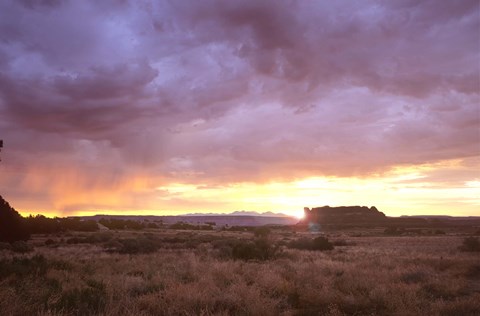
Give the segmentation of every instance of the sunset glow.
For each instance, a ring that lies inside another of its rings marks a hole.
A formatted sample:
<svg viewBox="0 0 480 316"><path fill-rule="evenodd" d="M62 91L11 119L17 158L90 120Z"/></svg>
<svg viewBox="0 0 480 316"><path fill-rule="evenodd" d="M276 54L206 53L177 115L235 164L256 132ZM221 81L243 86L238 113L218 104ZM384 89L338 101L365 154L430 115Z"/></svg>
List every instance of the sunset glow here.
<svg viewBox="0 0 480 316"><path fill-rule="evenodd" d="M219 213L226 213L237 210L247 210L261 212L278 212L298 217L303 216L303 206L344 205L374 205L391 216L410 215L420 214L425 215L437 214L444 215L452 214L466 216L476 215L480 204L480 182L458 179L453 182L436 182L431 180L439 170L443 172L460 172L466 169L457 161L446 161L442 163L412 167L396 168L388 173L366 177L312 177L290 181L274 181L262 183L249 182L233 183L215 186L204 184L170 183L156 187L149 187L148 180L141 177L127 179L110 188L82 185L81 175L76 175L76 181L71 180L71 176L67 177L69 183L77 183L74 187L69 187L64 183L47 191L50 204L45 209L56 209L71 215L87 215L111 213L178 215L194 212ZM26 209L23 214L29 214L28 210L35 205L19 204ZM35 182L40 180L30 179L29 186L34 187ZM45 182L36 184L40 188L48 185ZM84 201L84 205L75 206L78 201ZM56 179L60 184L62 179ZM61 178L67 176L62 173ZM59 214L53 211L52 215Z"/></svg>
<svg viewBox="0 0 480 316"><path fill-rule="evenodd" d="M40 213L52 216L107 214L177 215L191 213L226 213L237 211L275 212L301 217L305 206L374 205L388 216L436 214L466 216L480 215L480 8L476 1L415 2L343 1L192 1L188 3L173 1L98 2L94 1L2 1L0 8L0 139L4 140L0 166L0 194L24 215Z"/></svg>

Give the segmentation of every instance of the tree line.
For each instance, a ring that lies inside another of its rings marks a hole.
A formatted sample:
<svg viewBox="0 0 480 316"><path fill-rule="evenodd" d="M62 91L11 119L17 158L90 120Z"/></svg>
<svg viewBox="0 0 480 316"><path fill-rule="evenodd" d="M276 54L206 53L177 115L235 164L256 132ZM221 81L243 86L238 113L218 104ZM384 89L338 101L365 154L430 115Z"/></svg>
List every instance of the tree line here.
<svg viewBox="0 0 480 316"><path fill-rule="evenodd" d="M79 218L48 218L42 215L23 217L0 195L0 242L12 242L29 239L31 234L51 234L58 233L70 230L73 231L94 231L98 230L98 226L96 222L92 220L82 220Z"/></svg>

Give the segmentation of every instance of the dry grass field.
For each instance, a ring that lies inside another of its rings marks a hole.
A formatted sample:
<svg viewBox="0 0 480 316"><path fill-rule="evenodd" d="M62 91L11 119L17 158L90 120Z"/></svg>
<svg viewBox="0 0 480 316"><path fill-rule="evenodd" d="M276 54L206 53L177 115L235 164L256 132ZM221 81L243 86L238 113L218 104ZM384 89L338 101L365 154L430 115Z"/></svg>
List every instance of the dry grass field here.
<svg viewBox="0 0 480 316"><path fill-rule="evenodd" d="M315 251L292 249L288 247L289 243L302 237L313 238L309 233L286 231L274 231L267 236L256 236L249 232L151 230L137 232L133 231L82 233L53 236L35 236L29 242L35 250L22 254L6 250L0 250L0 310L2 315L455 315L480 315L480 256L478 252L464 252L459 250L464 236L451 235L433 236L361 236L350 233L330 233L327 238L337 246L330 251ZM235 253L238 244L253 245L254 240L266 242L266 256L249 258L248 250Z"/></svg>

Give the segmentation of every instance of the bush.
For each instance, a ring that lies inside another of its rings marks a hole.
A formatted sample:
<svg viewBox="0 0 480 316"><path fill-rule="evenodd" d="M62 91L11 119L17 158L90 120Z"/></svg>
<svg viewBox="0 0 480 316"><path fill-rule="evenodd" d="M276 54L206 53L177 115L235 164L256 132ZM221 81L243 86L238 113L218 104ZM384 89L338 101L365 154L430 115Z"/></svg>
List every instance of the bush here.
<svg viewBox="0 0 480 316"><path fill-rule="evenodd" d="M402 282L409 284L414 284L422 282L427 279L427 275L428 276L425 272L421 271L415 271L411 272L403 273L400 278Z"/></svg>
<svg viewBox="0 0 480 316"><path fill-rule="evenodd" d="M48 239L43 243L48 246L51 245L55 244L55 241L52 239Z"/></svg>
<svg viewBox="0 0 480 316"><path fill-rule="evenodd" d="M47 260L41 255L36 255L30 258L21 258L15 257L10 260L0 260L0 279L7 277L11 275L15 275L19 277L33 276L38 277L43 276L47 273L48 265Z"/></svg>
<svg viewBox="0 0 480 316"><path fill-rule="evenodd" d="M221 258L225 259L232 258L232 252L233 248L238 242L238 240L234 239L218 239L220 240L215 240L210 243L217 252L217 255Z"/></svg>
<svg viewBox="0 0 480 316"><path fill-rule="evenodd" d="M242 241L235 244L232 249L232 258L242 260L262 260L262 261L271 259L275 257L278 251L278 247L274 246L269 240L265 239L258 239L253 242L247 241Z"/></svg>
<svg viewBox="0 0 480 316"><path fill-rule="evenodd" d="M467 270L465 274L465 276L469 279L480 279L480 264L477 264L470 266Z"/></svg>
<svg viewBox="0 0 480 316"><path fill-rule="evenodd" d="M70 238L66 240L67 244L82 244L80 243L93 244L104 243L112 239L113 235L108 232L101 232L97 233L94 233L87 236L78 236Z"/></svg>
<svg viewBox="0 0 480 316"><path fill-rule="evenodd" d="M403 233L396 228L398 227L389 227L385 229L384 232L385 235L393 236L397 236L402 234Z"/></svg>
<svg viewBox="0 0 480 316"><path fill-rule="evenodd" d="M318 237L314 239L313 240L313 244L312 242L313 248L312 250L317 250L321 251L326 250L333 250L334 248L333 244L329 242L329 241L327 238L323 237Z"/></svg>
<svg viewBox="0 0 480 316"><path fill-rule="evenodd" d="M101 314L105 309L107 297L105 286L102 282L99 282L92 280L86 282L88 287L81 288L77 288L64 292L61 296L58 302L53 308L61 313L79 315L84 315Z"/></svg>
<svg viewBox="0 0 480 316"><path fill-rule="evenodd" d="M127 220L111 218L103 218L98 222L101 224L110 229L117 230L129 229L138 230L144 229L147 226L143 223L138 221L131 220Z"/></svg>
<svg viewBox="0 0 480 316"><path fill-rule="evenodd" d="M230 227L225 227L224 230L231 231L246 232L251 231L255 231L255 228L250 226L232 226Z"/></svg>
<svg viewBox="0 0 480 316"><path fill-rule="evenodd" d="M479 237L465 237L462 244L459 248L463 251L473 252L477 252L480 251L480 242L478 238Z"/></svg>
<svg viewBox="0 0 480 316"><path fill-rule="evenodd" d="M334 250L334 246L327 238L320 236L313 239L306 238L302 238L292 241L288 244L288 247L291 248L303 250L317 251Z"/></svg>
<svg viewBox="0 0 480 316"><path fill-rule="evenodd" d="M160 242L158 240L144 237L140 237L136 239L130 238L126 239L112 240L105 244L105 247L108 251L121 253L126 254L132 254L151 253L156 251L159 247Z"/></svg>
<svg viewBox="0 0 480 316"><path fill-rule="evenodd" d="M118 252L119 249L123 247L122 243L121 243L116 239L112 239L107 242L103 244L104 249L108 252Z"/></svg>
<svg viewBox="0 0 480 316"><path fill-rule="evenodd" d="M11 250L11 246L10 243L2 242L0 242L0 251L3 250Z"/></svg>
<svg viewBox="0 0 480 316"><path fill-rule="evenodd" d="M18 253L25 253L33 251L33 246L29 245L27 242L23 241L17 241L11 244L11 250Z"/></svg>
<svg viewBox="0 0 480 316"><path fill-rule="evenodd" d="M291 248L303 250L309 250L311 247L311 239L307 238L302 238L294 240L293 240L288 243L288 248Z"/></svg>
<svg viewBox="0 0 480 316"><path fill-rule="evenodd" d="M233 239L214 240L211 244L217 251L219 257L226 259L245 260L245 261L252 260L259 260L263 261L272 259L278 256L280 249L278 245L274 245L271 241L265 238L260 238L253 241Z"/></svg>
<svg viewBox="0 0 480 316"><path fill-rule="evenodd" d="M154 229L156 229L160 227L155 223L148 223L147 226L147 228Z"/></svg>
<svg viewBox="0 0 480 316"><path fill-rule="evenodd" d="M255 229L254 232L255 237L260 238L264 238L268 237L268 236L271 232L271 230L267 227L259 227Z"/></svg>
<svg viewBox="0 0 480 316"><path fill-rule="evenodd" d="M345 241L347 240L341 239L337 239L339 240L336 240L332 242L333 246L346 246L353 245L353 243L349 242Z"/></svg>
<svg viewBox="0 0 480 316"><path fill-rule="evenodd" d="M77 237L73 237L66 240L67 245L68 244L74 244L85 243L84 240L84 238Z"/></svg>
<svg viewBox="0 0 480 316"><path fill-rule="evenodd" d="M243 243L238 243L232 247L232 258L236 259L247 260L251 260L256 258L257 256L257 251L255 245L251 242L241 242Z"/></svg>
<svg viewBox="0 0 480 316"><path fill-rule="evenodd" d="M209 225L194 225L187 223L182 222L178 222L169 226L170 229L181 230L213 230L213 227Z"/></svg>

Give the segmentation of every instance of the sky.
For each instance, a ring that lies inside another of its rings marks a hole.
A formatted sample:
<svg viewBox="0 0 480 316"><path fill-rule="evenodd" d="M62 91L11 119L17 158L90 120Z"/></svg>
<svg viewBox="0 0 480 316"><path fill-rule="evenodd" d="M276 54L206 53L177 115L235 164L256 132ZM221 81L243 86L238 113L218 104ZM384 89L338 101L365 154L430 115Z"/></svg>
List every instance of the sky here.
<svg viewBox="0 0 480 316"><path fill-rule="evenodd" d="M270 211L300 216L304 207L352 205L375 206L389 216L432 214L465 216L480 215L480 2L476 0L332 1L230 1L14 0L0 1L0 139L5 140L0 163L0 194L24 215L41 213L52 216L107 214L142 214L169 215L201 212Z"/></svg>

